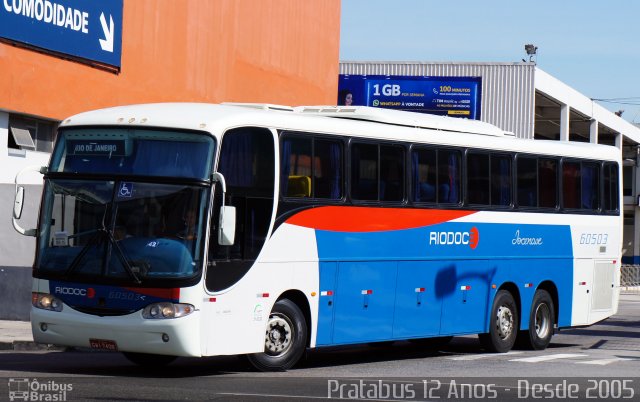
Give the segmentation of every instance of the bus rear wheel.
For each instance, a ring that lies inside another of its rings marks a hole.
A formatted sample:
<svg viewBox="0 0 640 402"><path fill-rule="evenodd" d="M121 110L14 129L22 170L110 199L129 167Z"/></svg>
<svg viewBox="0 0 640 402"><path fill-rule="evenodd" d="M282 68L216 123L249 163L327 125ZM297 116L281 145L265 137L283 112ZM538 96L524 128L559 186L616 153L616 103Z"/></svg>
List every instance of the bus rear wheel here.
<svg viewBox="0 0 640 402"><path fill-rule="evenodd" d="M142 353L128 352L122 352L125 357L130 361L135 364L143 367L159 367L164 366L174 361L178 357L174 356L162 355Z"/></svg>
<svg viewBox="0 0 640 402"><path fill-rule="evenodd" d="M307 330L307 325L303 314L297 305L289 299L283 299L276 302L271 313L266 327L265 338L265 348L263 353L258 353L247 355L249 362L260 371L280 371L289 369L295 365L301 358L306 348Z"/></svg>
<svg viewBox="0 0 640 402"><path fill-rule="evenodd" d="M517 345L522 348L536 350L544 350L549 344L553 335L553 329L555 321L555 312L553 300L547 291L541 289L536 291L533 300L529 317L529 329L520 331L517 338Z"/></svg>
<svg viewBox="0 0 640 402"><path fill-rule="evenodd" d="M495 296L491 312L489 327L489 333L479 335L479 338L484 348L491 352L502 353L507 352L512 349L516 339L519 324L517 306L511 293L505 290L499 290Z"/></svg>

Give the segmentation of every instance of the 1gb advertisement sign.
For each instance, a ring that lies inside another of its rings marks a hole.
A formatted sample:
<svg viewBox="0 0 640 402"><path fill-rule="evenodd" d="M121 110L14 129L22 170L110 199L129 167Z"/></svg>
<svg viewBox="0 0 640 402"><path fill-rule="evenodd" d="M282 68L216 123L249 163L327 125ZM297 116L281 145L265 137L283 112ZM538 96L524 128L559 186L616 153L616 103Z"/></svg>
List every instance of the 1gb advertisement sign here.
<svg viewBox="0 0 640 402"><path fill-rule="evenodd" d="M475 119L480 119L481 97L481 77L433 77L340 75L338 105L353 105L377 107Z"/></svg>

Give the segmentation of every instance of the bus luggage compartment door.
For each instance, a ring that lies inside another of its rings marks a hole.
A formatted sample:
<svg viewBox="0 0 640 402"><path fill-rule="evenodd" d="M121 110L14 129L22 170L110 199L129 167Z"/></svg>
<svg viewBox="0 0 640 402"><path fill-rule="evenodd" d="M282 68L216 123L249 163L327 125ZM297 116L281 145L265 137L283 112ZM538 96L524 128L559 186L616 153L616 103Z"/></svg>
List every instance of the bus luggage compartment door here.
<svg viewBox="0 0 640 402"><path fill-rule="evenodd" d="M338 264L338 280L335 301L335 313L333 342L337 344L391 340L392 332L397 269L397 261L363 261L361 262L342 262Z"/></svg>
<svg viewBox="0 0 640 402"><path fill-rule="evenodd" d="M492 281L496 273L496 269L489 269L487 260L472 260L468 261L452 261L446 264L442 261L438 274L437 282L438 292L443 299L441 322L441 334L445 335L452 334L472 334L485 332L489 321L488 310L493 301L493 296L490 290Z"/></svg>
<svg viewBox="0 0 640 402"><path fill-rule="evenodd" d="M436 281L438 266L443 265L439 262L429 261L407 261L398 263L398 275L396 291L395 314L393 329L393 338L425 337L439 334L442 300L437 292Z"/></svg>

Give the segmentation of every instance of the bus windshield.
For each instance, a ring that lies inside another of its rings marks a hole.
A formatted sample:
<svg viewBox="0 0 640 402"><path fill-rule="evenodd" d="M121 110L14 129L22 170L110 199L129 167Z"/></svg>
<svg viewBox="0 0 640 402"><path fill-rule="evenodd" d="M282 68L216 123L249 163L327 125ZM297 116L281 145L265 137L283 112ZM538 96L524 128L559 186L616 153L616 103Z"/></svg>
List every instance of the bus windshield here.
<svg viewBox="0 0 640 402"><path fill-rule="evenodd" d="M188 278L197 275L203 242L203 223L209 191L205 186L118 181L47 179L43 212L45 218L41 219L41 234L37 267L39 273L69 280L90 277L103 277L107 280L140 284L150 279L177 278Z"/></svg>
<svg viewBox="0 0 640 402"><path fill-rule="evenodd" d="M210 183L204 180L209 178L214 143L211 137L199 134L130 129L91 128L61 131L45 182L36 267L37 276L57 279L132 284L153 284L161 286L164 279L169 287L175 279L196 278L200 272L208 201L210 197Z"/></svg>
<svg viewBox="0 0 640 402"><path fill-rule="evenodd" d="M188 178L207 180L209 177L214 144L213 138L205 134L147 129L125 128L69 128L60 132L49 169L50 172L86 173L97 174L125 175Z"/></svg>

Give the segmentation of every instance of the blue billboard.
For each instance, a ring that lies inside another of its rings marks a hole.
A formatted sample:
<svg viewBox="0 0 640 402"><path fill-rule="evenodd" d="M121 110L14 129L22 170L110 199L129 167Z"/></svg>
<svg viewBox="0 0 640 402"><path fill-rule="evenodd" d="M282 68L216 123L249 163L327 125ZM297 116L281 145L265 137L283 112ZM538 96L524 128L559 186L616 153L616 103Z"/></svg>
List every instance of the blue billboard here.
<svg viewBox="0 0 640 402"><path fill-rule="evenodd" d="M481 105L481 77L438 77L363 75L339 75L339 86L338 105L368 106L394 109L473 119L480 119Z"/></svg>
<svg viewBox="0 0 640 402"><path fill-rule="evenodd" d="M123 0L88 1L84 0L2 0L0 7L0 38L16 43L20 43L33 47L67 55L84 60L91 61L120 68L121 59Z"/></svg>

